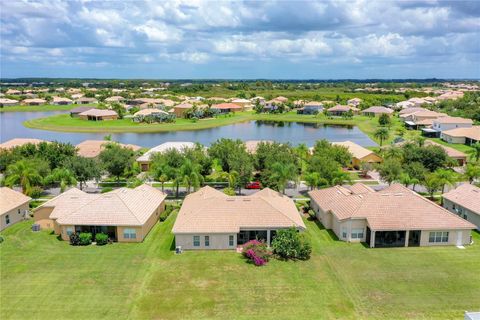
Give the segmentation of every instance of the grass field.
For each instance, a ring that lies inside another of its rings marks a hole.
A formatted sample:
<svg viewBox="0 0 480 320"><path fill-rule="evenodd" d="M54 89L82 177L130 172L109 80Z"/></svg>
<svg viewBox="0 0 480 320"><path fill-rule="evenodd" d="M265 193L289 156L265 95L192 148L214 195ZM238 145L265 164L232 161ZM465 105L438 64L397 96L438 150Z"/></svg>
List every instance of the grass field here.
<svg viewBox="0 0 480 320"><path fill-rule="evenodd" d="M350 244L337 241L325 230L314 222L307 221L307 235L314 245L311 260L300 262L271 261L267 266L258 268L246 263L238 253L227 251L213 251L187 252L178 256L171 251L174 239L170 231L176 216L171 216L163 223L157 224L142 244L116 244L103 247L72 247L45 231L33 234L29 229L31 222L25 222L12 226L3 233L6 239L0 246L1 286L0 319L7 319L268 319L462 319L463 311L477 309L480 304L480 246L476 244L463 250L453 247L369 249L360 244ZM474 234L475 242L480 242L480 234Z"/></svg>

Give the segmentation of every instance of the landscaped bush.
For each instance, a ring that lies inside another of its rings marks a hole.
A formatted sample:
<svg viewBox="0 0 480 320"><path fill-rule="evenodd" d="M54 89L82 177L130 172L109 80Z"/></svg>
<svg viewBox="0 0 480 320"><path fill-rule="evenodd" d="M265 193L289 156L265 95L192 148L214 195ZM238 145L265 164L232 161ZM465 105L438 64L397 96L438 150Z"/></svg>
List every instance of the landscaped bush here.
<svg viewBox="0 0 480 320"><path fill-rule="evenodd" d="M256 240L252 240L246 243L245 243L243 247L242 254L253 263L257 266L262 266L266 264L269 260L271 253L266 243Z"/></svg>
<svg viewBox="0 0 480 320"><path fill-rule="evenodd" d="M80 245L80 238L78 234L76 233L72 233L70 236L70 244L74 246L76 246Z"/></svg>
<svg viewBox="0 0 480 320"><path fill-rule="evenodd" d="M114 189L111 187L104 187L101 189L101 193L106 193L111 191Z"/></svg>
<svg viewBox="0 0 480 320"><path fill-rule="evenodd" d="M289 228L291 229L278 230L276 235L272 242L273 252L281 258L284 259L295 259L304 260L309 259L312 251L311 245L304 235L299 233L295 228Z"/></svg>
<svg viewBox="0 0 480 320"><path fill-rule="evenodd" d="M95 236L95 240L97 245L101 246L102 245L106 245L108 242L108 235L103 233L97 233Z"/></svg>
<svg viewBox="0 0 480 320"><path fill-rule="evenodd" d="M92 242L92 235L91 233L83 232L79 234L79 239L80 245L90 245Z"/></svg>

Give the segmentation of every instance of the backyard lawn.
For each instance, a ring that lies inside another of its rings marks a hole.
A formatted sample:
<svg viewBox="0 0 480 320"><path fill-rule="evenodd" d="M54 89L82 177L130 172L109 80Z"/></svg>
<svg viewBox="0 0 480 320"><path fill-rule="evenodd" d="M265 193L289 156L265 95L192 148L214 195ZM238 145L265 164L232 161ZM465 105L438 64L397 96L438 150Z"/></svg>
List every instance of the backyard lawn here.
<svg viewBox="0 0 480 320"><path fill-rule="evenodd" d="M173 236L170 232L175 216L170 216L165 223L157 224L142 244L116 244L103 247L72 247L45 231L34 233L29 230L31 222L17 224L2 233L6 239L0 246L1 288L0 319L203 319L289 319L399 319L406 318L439 319L463 318L463 311L477 309L480 304L480 234L474 234L476 244L463 250L452 247L422 248L368 249L360 244L351 244L335 241L329 233L314 222L307 221L307 234L313 245L313 253L310 261L296 262L271 261L266 267L255 267L245 262L238 253L226 251L188 252L177 256L172 252Z"/></svg>

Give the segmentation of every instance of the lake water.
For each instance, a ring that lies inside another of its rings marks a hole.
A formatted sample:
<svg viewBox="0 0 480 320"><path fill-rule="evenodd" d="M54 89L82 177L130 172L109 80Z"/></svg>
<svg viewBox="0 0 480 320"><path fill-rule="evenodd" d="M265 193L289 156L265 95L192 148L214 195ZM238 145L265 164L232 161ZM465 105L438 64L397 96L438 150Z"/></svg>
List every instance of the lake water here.
<svg viewBox="0 0 480 320"><path fill-rule="evenodd" d="M316 140L325 139L332 141L342 141L349 140L364 146L373 146L377 144L356 127L283 122L250 121L215 128L199 130L152 133L112 133L112 139L121 143L134 144L145 147L152 147L168 141L190 141L208 145L220 138L229 138L245 140L272 140L280 142L289 142L294 145L302 143L312 147ZM25 128L22 123L27 120L64 113L66 111L53 111L51 112L12 112L0 113L0 141L3 142L15 138L35 138L52 141L54 140L76 144L88 139L102 140L107 133L77 133L57 132Z"/></svg>

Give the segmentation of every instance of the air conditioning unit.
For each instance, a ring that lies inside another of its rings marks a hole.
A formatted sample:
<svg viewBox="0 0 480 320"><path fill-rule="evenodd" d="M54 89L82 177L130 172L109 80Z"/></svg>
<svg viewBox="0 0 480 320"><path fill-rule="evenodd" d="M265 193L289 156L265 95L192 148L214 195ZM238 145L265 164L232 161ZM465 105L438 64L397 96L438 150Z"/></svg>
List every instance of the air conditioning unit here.
<svg viewBox="0 0 480 320"><path fill-rule="evenodd" d="M183 251L181 246L176 246L175 251L176 254L181 254Z"/></svg>

